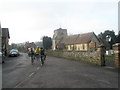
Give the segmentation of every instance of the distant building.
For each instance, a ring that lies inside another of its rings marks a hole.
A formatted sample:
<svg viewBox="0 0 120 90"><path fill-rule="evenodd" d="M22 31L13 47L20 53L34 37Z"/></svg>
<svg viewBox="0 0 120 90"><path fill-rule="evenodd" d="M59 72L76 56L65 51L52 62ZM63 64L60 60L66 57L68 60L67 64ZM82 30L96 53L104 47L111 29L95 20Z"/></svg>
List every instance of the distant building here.
<svg viewBox="0 0 120 90"><path fill-rule="evenodd" d="M9 33L9 29L7 28L2 28L2 48L4 51L5 49L7 53L9 49L9 43L8 45L10 37Z"/></svg>
<svg viewBox="0 0 120 90"><path fill-rule="evenodd" d="M54 31L53 40L53 50L60 49L65 49L71 51L69 50L82 51L92 51L96 49L100 44L100 40L98 38L95 34L96 33L92 32L81 34L69 35L68 37L67 33L67 30L63 31L65 30L57 29L58 30ZM62 32L62 36L61 34Z"/></svg>
<svg viewBox="0 0 120 90"><path fill-rule="evenodd" d="M36 48L36 44L34 42L28 43L30 42L26 42L24 46L26 49L27 50L29 48Z"/></svg>

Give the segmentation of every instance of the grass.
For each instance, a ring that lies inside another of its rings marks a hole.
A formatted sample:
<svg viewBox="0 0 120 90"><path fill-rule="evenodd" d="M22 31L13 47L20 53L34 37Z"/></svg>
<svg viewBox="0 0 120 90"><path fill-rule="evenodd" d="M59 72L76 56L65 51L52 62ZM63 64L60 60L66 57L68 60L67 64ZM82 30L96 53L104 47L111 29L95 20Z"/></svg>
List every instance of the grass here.
<svg viewBox="0 0 120 90"><path fill-rule="evenodd" d="M114 61L114 55L108 56L107 54L105 57L105 60L110 61Z"/></svg>

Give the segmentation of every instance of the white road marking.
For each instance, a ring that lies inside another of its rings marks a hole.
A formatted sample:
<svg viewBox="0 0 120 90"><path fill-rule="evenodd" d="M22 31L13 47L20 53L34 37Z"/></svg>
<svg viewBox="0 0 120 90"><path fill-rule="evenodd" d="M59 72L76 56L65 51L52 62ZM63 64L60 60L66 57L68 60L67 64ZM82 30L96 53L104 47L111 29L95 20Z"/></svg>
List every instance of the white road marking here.
<svg viewBox="0 0 120 90"><path fill-rule="evenodd" d="M29 77L30 77L35 74L34 72L30 74Z"/></svg>
<svg viewBox="0 0 120 90"><path fill-rule="evenodd" d="M17 85L13 88L16 88L18 87L27 80L33 75L36 74L34 72L32 73L25 79Z"/></svg>
<svg viewBox="0 0 120 90"><path fill-rule="evenodd" d="M24 80L14 87L15 88L17 88L18 87L28 79L28 76L27 79Z"/></svg>
<svg viewBox="0 0 120 90"><path fill-rule="evenodd" d="M111 84L109 81L101 80L96 80L101 82L103 83L110 84Z"/></svg>
<svg viewBox="0 0 120 90"><path fill-rule="evenodd" d="M17 88L18 87L22 84L32 76L36 73L35 72L41 68L39 67L36 68L38 69L34 72L33 72L27 77L25 78L27 79L25 79L15 86L14 88Z"/></svg>
<svg viewBox="0 0 120 90"><path fill-rule="evenodd" d="M106 66L106 68L112 69L116 69L113 67Z"/></svg>
<svg viewBox="0 0 120 90"><path fill-rule="evenodd" d="M39 68L41 67L37 67L37 70L41 69Z"/></svg>

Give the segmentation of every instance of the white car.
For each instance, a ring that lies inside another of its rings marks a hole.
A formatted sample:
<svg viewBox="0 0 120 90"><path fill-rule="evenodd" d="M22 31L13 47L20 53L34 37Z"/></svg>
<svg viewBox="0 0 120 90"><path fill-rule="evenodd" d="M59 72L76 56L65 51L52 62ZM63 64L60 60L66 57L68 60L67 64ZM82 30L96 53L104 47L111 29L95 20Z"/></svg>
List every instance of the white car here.
<svg viewBox="0 0 120 90"><path fill-rule="evenodd" d="M12 49L11 51L10 49L9 56L19 56L19 51L16 49Z"/></svg>
<svg viewBox="0 0 120 90"><path fill-rule="evenodd" d="M0 63L2 63L2 52L0 52Z"/></svg>
<svg viewBox="0 0 120 90"><path fill-rule="evenodd" d="M0 52L0 57L2 57L2 52Z"/></svg>

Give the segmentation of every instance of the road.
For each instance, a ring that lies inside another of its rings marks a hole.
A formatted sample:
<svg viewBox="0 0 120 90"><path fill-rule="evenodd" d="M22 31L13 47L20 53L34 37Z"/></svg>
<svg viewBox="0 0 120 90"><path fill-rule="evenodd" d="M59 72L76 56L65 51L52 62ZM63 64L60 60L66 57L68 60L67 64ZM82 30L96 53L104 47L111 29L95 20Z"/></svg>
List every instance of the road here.
<svg viewBox="0 0 120 90"><path fill-rule="evenodd" d="M0 90L2 89L2 64L0 63ZM1 58L0 58L1 59ZM2 61L2 60L1 60Z"/></svg>
<svg viewBox="0 0 120 90"><path fill-rule="evenodd" d="M81 62L64 59L53 57L48 56L45 62L45 65L43 66L40 65L42 64L38 61L34 61L36 62L32 65L31 66L30 59L27 54L23 53L18 57L11 57L7 59L5 64L3 64L3 84L3 88L118 88L118 71L113 68L102 67L89 64L81 63Z"/></svg>

